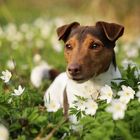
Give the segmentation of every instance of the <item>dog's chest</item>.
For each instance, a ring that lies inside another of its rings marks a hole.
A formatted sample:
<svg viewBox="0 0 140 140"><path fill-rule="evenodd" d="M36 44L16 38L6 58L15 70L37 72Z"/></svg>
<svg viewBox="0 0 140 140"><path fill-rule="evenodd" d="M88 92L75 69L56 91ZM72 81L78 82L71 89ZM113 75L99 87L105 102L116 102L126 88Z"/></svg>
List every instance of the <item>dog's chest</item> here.
<svg viewBox="0 0 140 140"><path fill-rule="evenodd" d="M45 96L44 98L46 103L52 102L52 101L58 104L60 104L60 107L63 107L64 95L64 91L66 88L66 91L68 99L69 107L71 107L73 106L73 102L78 99L77 98L76 95L86 98L91 98L95 100L96 100L99 94L99 91L101 87L107 84L108 85L110 85L112 80L116 78L120 78L121 77L120 73L118 69L116 69L115 71L114 66L110 65L110 67L107 72L101 74L95 78L95 77L90 79L87 81L82 83L78 83L72 80L67 77L66 73L63 73L59 75L51 85L45 94Z"/></svg>
<svg viewBox="0 0 140 140"><path fill-rule="evenodd" d="M100 88L100 85L95 83L96 82L91 81L88 81L81 84L79 83L77 83L69 79L66 86L66 90L68 98L69 105L72 106L72 105L75 100L77 100L77 97L75 96L80 96L86 98L91 98L91 97L95 100L97 99L98 95L99 92L98 92Z"/></svg>

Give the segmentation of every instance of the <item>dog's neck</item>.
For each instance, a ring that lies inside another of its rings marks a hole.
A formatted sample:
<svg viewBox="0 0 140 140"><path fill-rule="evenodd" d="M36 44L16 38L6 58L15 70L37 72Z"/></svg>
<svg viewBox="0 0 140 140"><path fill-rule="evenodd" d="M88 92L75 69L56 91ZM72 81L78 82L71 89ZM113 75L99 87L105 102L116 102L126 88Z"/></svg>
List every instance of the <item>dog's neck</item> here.
<svg viewBox="0 0 140 140"><path fill-rule="evenodd" d="M68 78L67 88L67 92L69 97L68 97L70 101L77 99L73 96L77 95L80 96L87 98L92 95L95 100L97 99L100 88L105 85L111 85L111 81L114 79L122 77L121 76L121 75L117 67L116 70L111 62L109 69L105 72L101 74L96 77L93 77L87 81L82 83L77 83L76 81L69 79Z"/></svg>
<svg viewBox="0 0 140 140"><path fill-rule="evenodd" d="M113 63L111 63L107 71L103 73L102 73L96 77L92 77L90 80L94 82L100 83L104 85L106 84L109 85L111 84L111 81L117 78L121 78L121 75L119 70L116 66L115 67Z"/></svg>

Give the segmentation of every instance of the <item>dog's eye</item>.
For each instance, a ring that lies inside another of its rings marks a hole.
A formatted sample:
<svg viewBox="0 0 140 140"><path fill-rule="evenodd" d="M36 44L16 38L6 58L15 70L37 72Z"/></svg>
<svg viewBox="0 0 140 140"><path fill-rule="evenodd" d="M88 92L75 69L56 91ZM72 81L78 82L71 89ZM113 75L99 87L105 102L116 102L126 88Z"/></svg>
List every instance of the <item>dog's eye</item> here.
<svg viewBox="0 0 140 140"><path fill-rule="evenodd" d="M96 49L100 47L100 45L96 43L92 43L90 46L90 49Z"/></svg>
<svg viewBox="0 0 140 140"><path fill-rule="evenodd" d="M72 48L73 47L69 44L67 44L66 43L65 48L71 50Z"/></svg>

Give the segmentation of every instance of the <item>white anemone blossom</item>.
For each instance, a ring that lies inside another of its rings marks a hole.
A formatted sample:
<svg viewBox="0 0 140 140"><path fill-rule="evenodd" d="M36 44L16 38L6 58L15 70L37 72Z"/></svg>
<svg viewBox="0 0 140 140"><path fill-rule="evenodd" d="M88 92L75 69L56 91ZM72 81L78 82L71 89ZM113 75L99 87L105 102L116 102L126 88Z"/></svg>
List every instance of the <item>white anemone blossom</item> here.
<svg viewBox="0 0 140 140"><path fill-rule="evenodd" d="M13 60L8 60L7 63L7 67L11 70L13 70L15 68L15 64Z"/></svg>
<svg viewBox="0 0 140 140"><path fill-rule="evenodd" d="M95 115L96 111L98 108L98 104L91 98L86 99L85 97L85 100L79 99L75 101L74 101L73 105L77 110L84 111L86 115L93 115L91 116Z"/></svg>
<svg viewBox="0 0 140 140"><path fill-rule="evenodd" d="M33 56L33 60L35 64L37 64L42 61L40 60L42 59L40 54L36 54Z"/></svg>
<svg viewBox="0 0 140 140"><path fill-rule="evenodd" d="M131 87L122 85L122 91L119 91L118 94L120 97L120 99L119 100L123 103L127 104L130 100L130 99L134 99L134 96L135 92Z"/></svg>
<svg viewBox="0 0 140 140"><path fill-rule="evenodd" d="M4 125L0 124L0 140L8 140L9 138L9 131L8 130Z"/></svg>
<svg viewBox="0 0 140 140"><path fill-rule="evenodd" d="M113 93L113 92L110 86L106 85L100 89L100 94L99 99L102 100L107 100L107 103L110 103L112 99Z"/></svg>
<svg viewBox="0 0 140 140"><path fill-rule="evenodd" d="M134 61L126 59L125 58L122 62L122 65L125 71L128 67L129 66L132 68L137 67L137 65Z"/></svg>
<svg viewBox="0 0 140 140"><path fill-rule="evenodd" d="M58 102L50 100L48 104L48 102L45 102L45 106L47 107L47 111L50 112L56 112L59 108L60 110L60 104Z"/></svg>
<svg viewBox="0 0 140 140"><path fill-rule="evenodd" d="M95 115L97 108L98 110L98 105L94 100L90 99L88 99L85 103L85 114L88 115L93 115L91 116Z"/></svg>
<svg viewBox="0 0 140 140"><path fill-rule="evenodd" d="M134 47L130 49L129 49L126 51L126 55L130 58L135 58L139 56L139 49L135 47Z"/></svg>
<svg viewBox="0 0 140 140"><path fill-rule="evenodd" d="M19 85L17 90L16 88L14 91L15 92L11 94L15 96L20 96L24 91L26 89L21 87L23 86Z"/></svg>
<svg viewBox="0 0 140 140"><path fill-rule="evenodd" d="M116 99L114 99L113 101L112 99L111 105L106 108L106 111L112 113L113 117L114 120L123 119L125 114L125 111L127 107L125 103L124 105L120 100Z"/></svg>
<svg viewBox="0 0 140 140"><path fill-rule="evenodd" d="M85 105L85 101L81 100L79 100L75 102L77 103L73 104L76 106L77 110L85 111L86 106Z"/></svg>
<svg viewBox="0 0 140 140"><path fill-rule="evenodd" d="M58 40L56 35L53 35L51 39L51 43L53 48L56 52L61 52L62 50L62 46L60 42Z"/></svg>
<svg viewBox="0 0 140 140"><path fill-rule="evenodd" d="M3 71L2 72L2 76L0 78L6 83L8 83L12 76L11 72L7 70Z"/></svg>

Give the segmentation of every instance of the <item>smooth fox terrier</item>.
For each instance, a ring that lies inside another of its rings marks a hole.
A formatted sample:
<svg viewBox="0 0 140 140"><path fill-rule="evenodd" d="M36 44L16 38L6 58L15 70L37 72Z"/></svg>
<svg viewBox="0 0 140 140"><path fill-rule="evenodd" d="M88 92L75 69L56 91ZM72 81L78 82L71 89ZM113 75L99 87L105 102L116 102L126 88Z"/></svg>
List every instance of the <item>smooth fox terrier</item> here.
<svg viewBox="0 0 140 140"><path fill-rule="evenodd" d="M91 94L95 101L98 97L98 91L101 87L105 85L105 84L110 85L112 80L121 77L121 75L116 65L115 53L114 51L115 43L118 38L123 35L124 30L124 26L114 23L109 23L101 21L97 21L95 26L80 26L79 22L74 22L60 27L56 30L60 41L62 39L65 44L64 53L67 64L66 72L62 73L56 77L54 81L47 90L44 97L46 108L52 103L56 109L63 108L65 115L68 115L68 108L73 106L73 102L77 99L75 95L81 96L87 98L91 98Z"/></svg>

